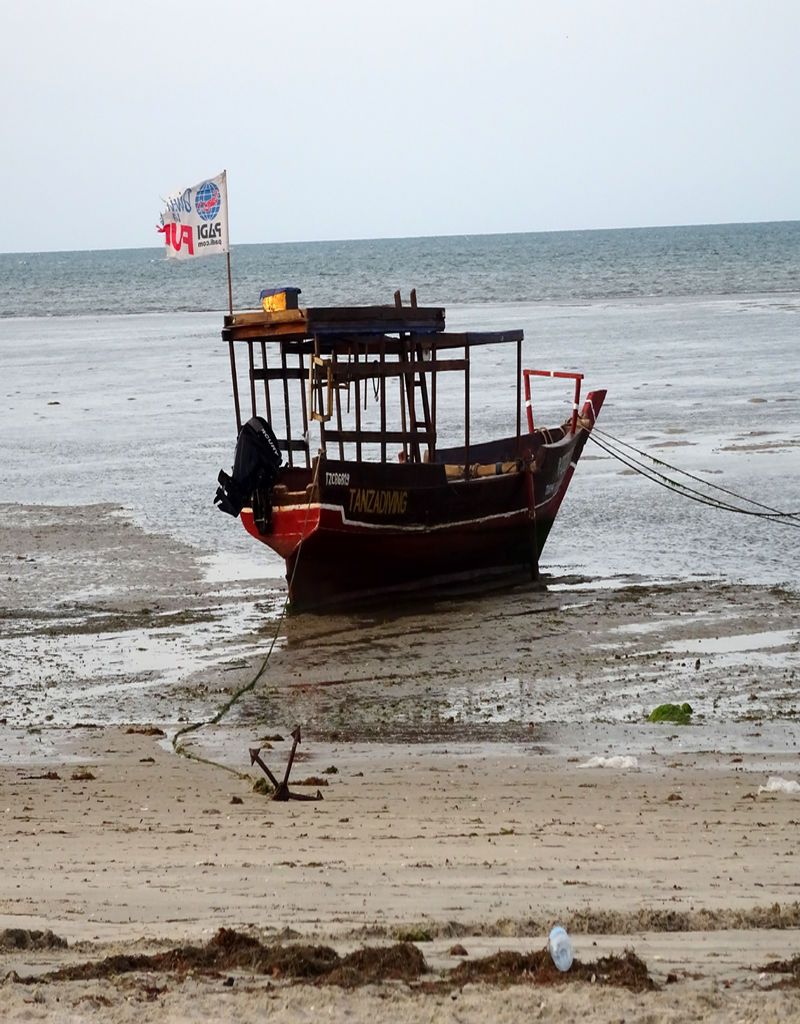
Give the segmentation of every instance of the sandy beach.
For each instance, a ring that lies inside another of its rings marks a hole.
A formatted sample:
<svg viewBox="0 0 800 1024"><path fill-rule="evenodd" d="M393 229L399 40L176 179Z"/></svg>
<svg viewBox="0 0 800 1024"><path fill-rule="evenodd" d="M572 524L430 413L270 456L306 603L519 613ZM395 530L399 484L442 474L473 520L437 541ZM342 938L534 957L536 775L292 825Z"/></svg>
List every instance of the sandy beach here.
<svg viewBox="0 0 800 1024"><path fill-rule="evenodd" d="M3 854L0 894L0 1007L4 1020L127 1021L374 1019L458 1021L537 1019L631 1021L800 1020L799 976L763 968L800 955L800 884L796 837L800 819L798 693L800 603L792 590L697 579L652 585L646 580L544 580L544 586L444 597L351 615L278 617L284 592L272 582L210 572L206 554L137 527L117 508L5 507L0 534L0 604L2 619L0 814ZM95 977L49 977L57 969L211 943L223 926L272 946L323 945L340 954L412 941L424 958L425 971L409 981L369 978L351 988L274 969L116 969ZM539 952L553 923L565 924L583 964L633 951L643 962L653 988L636 992L609 982L604 966L551 978L488 976L444 984L455 966L503 951ZM250 747L281 778L297 723L303 734L290 781L297 793L322 793L321 801L275 803L252 788L262 771L249 763ZM692 725L648 724L647 711L666 701L692 704ZM242 690L222 719L173 740L178 728L208 722Z"/></svg>
<svg viewBox="0 0 800 1024"><path fill-rule="evenodd" d="M3 209L0 280L0 1024L800 1024L800 285L798 0L653 3L254 3L79 3L3 5ZM565 959L551 935L567 930Z"/></svg>

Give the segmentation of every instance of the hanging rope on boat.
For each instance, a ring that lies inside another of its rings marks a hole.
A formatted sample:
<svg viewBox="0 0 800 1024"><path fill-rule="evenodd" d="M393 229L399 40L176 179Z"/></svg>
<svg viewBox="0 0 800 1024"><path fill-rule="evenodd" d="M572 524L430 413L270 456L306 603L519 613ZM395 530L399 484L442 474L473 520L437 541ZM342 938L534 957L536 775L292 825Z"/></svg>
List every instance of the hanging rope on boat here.
<svg viewBox="0 0 800 1024"><path fill-rule="evenodd" d="M176 732L172 739L173 750L178 754L195 761L223 769L240 778L249 779L250 776L222 763L197 755L178 742L180 738L207 726L218 724L244 695L252 690L264 674L278 639L288 606L291 588L302 551L302 547L314 492L317 482L321 459L318 457L309 491L305 517L297 554L291 576L288 582L288 587L268 650L258 670L251 680L234 693L219 709L215 715L209 719L184 726Z"/></svg>
<svg viewBox="0 0 800 1024"><path fill-rule="evenodd" d="M655 483L684 497L720 510L732 512L768 520L783 525L800 529L800 513L782 511L713 483L670 464L617 438L595 426L588 436L598 447L630 469ZM745 508L701 491L670 476L653 467L660 467L671 472L679 474L701 484L708 489L723 494L755 507ZM654 465L648 465L643 459L647 460Z"/></svg>

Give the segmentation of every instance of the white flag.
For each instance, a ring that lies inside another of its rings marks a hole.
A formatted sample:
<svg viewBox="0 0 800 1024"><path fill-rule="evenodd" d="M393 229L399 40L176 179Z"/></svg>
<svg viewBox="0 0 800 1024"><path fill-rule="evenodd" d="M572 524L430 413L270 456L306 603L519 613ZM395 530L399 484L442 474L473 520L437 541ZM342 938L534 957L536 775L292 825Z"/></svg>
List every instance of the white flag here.
<svg viewBox="0 0 800 1024"><path fill-rule="evenodd" d="M171 258L186 259L229 252L228 221L228 209L226 175L224 171L215 177L207 179L197 185L177 191L168 196L158 229L164 236L166 255Z"/></svg>

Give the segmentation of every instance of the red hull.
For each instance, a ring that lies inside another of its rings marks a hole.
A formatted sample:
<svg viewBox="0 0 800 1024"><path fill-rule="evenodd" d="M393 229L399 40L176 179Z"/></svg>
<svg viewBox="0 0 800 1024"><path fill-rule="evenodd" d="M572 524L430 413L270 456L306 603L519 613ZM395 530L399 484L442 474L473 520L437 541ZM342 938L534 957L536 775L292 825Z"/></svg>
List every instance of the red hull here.
<svg viewBox="0 0 800 1024"><path fill-rule="evenodd" d="M311 492L276 498L268 531L259 527L252 509L242 509L241 517L246 530L286 559L291 606L295 609L313 608L433 584L517 574L537 575L539 557L606 392L596 392L588 397L581 420L587 425L551 444L535 441L533 434L524 439L533 458L534 468L472 479L446 480L444 465L396 465L338 462L319 458ZM499 453L506 441L484 445L485 450Z"/></svg>

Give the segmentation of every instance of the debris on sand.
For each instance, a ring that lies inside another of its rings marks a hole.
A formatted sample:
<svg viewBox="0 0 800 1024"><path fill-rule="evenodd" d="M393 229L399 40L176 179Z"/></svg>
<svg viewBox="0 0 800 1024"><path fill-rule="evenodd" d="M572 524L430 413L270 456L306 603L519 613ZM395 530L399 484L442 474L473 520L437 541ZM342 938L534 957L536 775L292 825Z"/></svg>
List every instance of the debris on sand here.
<svg viewBox="0 0 800 1024"><path fill-rule="evenodd" d="M147 736L154 736L163 737L166 735L163 729L153 726L131 726L125 730L126 734L133 734Z"/></svg>
<svg viewBox="0 0 800 1024"><path fill-rule="evenodd" d="M622 956L612 955L585 964L575 958L568 972L560 972L555 966L547 948L535 952L525 953L502 951L484 958L460 962L446 978L446 984L462 986L468 983L480 983L498 985L521 984L550 985L571 981L581 981L608 986L623 987L635 992L654 991L657 987L649 974L646 964L631 950L626 950Z"/></svg>
<svg viewBox="0 0 800 1024"><path fill-rule="evenodd" d="M606 768L626 770L638 768L638 760L635 756L627 755L616 755L608 757L600 756L595 756L577 766L579 769L596 768Z"/></svg>
<svg viewBox="0 0 800 1024"><path fill-rule="evenodd" d="M350 988L390 981L418 982L428 970L424 956L412 942L398 942L390 946L364 947L342 957L329 946L303 944L265 945L258 938L222 927L205 946L186 945L155 954L118 954L99 961L67 966L36 978L37 983L79 980L110 979L130 972L160 972L178 974L228 975L236 970L267 976L275 980L300 981ZM448 991L474 982L502 986L513 984L551 985L573 981L628 988L635 993L657 989L645 963L630 949L621 956L607 956L585 964L576 959L568 972L562 974L555 967L546 948L537 952L525 953L501 951L491 956L471 961L463 960L441 977L426 983L426 988ZM467 956L465 949L456 955Z"/></svg>
<svg viewBox="0 0 800 1024"><path fill-rule="evenodd" d="M20 928L0 929L0 949L32 950L59 949L67 948L68 944L65 939L55 934L50 930L32 930Z"/></svg>
<svg viewBox="0 0 800 1024"><path fill-rule="evenodd" d="M687 703L678 704L666 703L658 706L652 710L648 716L647 721L656 723L661 722L666 722L683 725L689 724L693 710L691 706Z"/></svg>
<svg viewBox="0 0 800 1024"><path fill-rule="evenodd" d="M427 966L422 953L411 943L398 943L389 947L366 947L345 956L324 980L328 983L348 988L386 981L414 981L427 971Z"/></svg>
<svg viewBox="0 0 800 1024"><path fill-rule="evenodd" d="M776 903L739 909L721 908L701 908L686 910L644 907L634 911L576 909L563 915L563 925L571 935L618 935L631 936L643 932L673 933L677 932L766 929L800 929L800 900L784 904ZM359 928L346 933L347 939L364 941L378 937L397 940L428 941L439 939L463 940L468 937L484 937L528 939L533 935L547 934L552 920L550 913L519 918L500 918L494 921L466 920L430 921L418 926L401 928L372 925L369 929ZM425 938L409 937L424 934Z"/></svg>
<svg viewBox="0 0 800 1024"><path fill-rule="evenodd" d="M796 954L791 960L773 961L757 969L762 973L769 973L786 974L790 976L781 980L773 987L778 988L800 988L800 954Z"/></svg>
<svg viewBox="0 0 800 1024"><path fill-rule="evenodd" d="M788 780L779 776L774 776L769 778L767 784L763 786L759 786L758 792L775 793L781 793L793 795L800 794L800 783L794 780Z"/></svg>
<svg viewBox="0 0 800 1024"><path fill-rule="evenodd" d="M258 939L231 929L221 928L205 946L186 945L155 954L113 955L96 962L89 962L62 968L46 976L50 980L80 980L106 978L137 971L158 971L184 974L188 972L215 973L239 969L281 977L296 977L313 978L328 972L340 959L332 948L321 946L265 946Z"/></svg>
<svg viewBox="0 0 800 1024"><path fill-rule="evenodd" d="M223 927L205 946L188 945L152 955L115 955L98 962L89 962L59 969L39 979L51 981L99 979L137 971L157 971L184 974L189 972L210 974L225 973L238 969L285 980L312 980L348 988L388 980L414 981L427 970L424 958L416 947L407 943L398 943L392 946L360 949L342 958L332 948L322 945L264 945L257 938Z"/></svg>
<svg viewBox="0 0 800 1024"><path fill-rule="evenodd" d="M422 926L412 926L397 930L396 937L399 942L409 943L422 942L432 942L433 936L430 930Z"/></svg>

